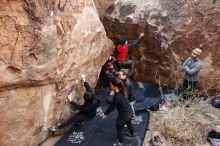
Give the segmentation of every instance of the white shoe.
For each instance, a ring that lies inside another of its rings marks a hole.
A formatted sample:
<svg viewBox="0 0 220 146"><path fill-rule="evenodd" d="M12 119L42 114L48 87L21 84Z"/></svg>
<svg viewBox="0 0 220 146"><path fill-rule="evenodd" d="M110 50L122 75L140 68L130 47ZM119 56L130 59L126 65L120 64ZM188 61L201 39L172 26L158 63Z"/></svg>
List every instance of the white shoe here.
<svg viewBox="0 0 220 146"><path fill-rule="evenodd" d="M57 126L54 126L50 128L49 129L54 132L58 130Z"/></svg>

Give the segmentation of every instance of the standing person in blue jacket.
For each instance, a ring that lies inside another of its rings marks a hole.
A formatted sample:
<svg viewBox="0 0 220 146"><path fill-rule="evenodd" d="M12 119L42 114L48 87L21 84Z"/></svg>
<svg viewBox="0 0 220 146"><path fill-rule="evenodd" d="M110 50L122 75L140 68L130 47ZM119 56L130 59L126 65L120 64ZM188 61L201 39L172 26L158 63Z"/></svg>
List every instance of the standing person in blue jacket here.
<svg viewBox="0 0 220 146"><path fill-rule="evenodd" d="M105 119L109 113L113 111L116 108L118 112L118 116L116 122L117 137L118 141L113 145L118 145L116 146L122 145L123 139L123 134L122 130L123 130L125 124L126 124L128 128L130 133L127 134L132 137L133 137L137 136L136 135L134 131L134 128L131 122L132 120L132 116L133 114L131 106L127 98L125 98L126 92L125 94L125 89L123 83L120 79L116 78L110 82L110 85L115 94L113 101L106 111L101 115L102 119Z"/></svg>
<svg viewBox="0 0 220 146"><path fill-rule="evenodd" d="M182 64L182 68L185 72L184 80L183 84L185 89L190 90L192 90L193 91L198 81L199 77L199 75L198 75L200 70L201 70L202 65L202 61L198 58L202 53L201 49L197 48L192 51L191 57L187 58L185 62Z"/></svg>
<svg viewBox="0 0 220 146"><path fill-rule="evenodd" d="M84 99L84 104L82 105L77 104L79 103L74 102L72 97L70 96L68 96L68 99L69 101L72 105L74 109L78 109L79 111L79 112L75 114L75 115L65 122L57 125L50 128L51 131L56 131L65 127L71 124L74 124L79 123L79 124L83 122L88 121L92 119L96 116L96 111L100 104L100 102L96 97L94 93L92 88L91 87L85 80L85 76L82 76L82 81L86 90L83 97Z"/></svg>

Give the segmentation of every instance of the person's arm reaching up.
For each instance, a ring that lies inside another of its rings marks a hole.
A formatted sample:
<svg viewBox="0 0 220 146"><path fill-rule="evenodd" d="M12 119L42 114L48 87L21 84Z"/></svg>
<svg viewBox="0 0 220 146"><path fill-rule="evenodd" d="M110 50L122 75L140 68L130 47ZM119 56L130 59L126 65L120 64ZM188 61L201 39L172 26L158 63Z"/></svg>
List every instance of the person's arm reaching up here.
<svg viewBox="0 0 220 146"><path fill-rule="evenodd" d="M91 86L86 82L84 82L84 86L86 90L86 92L94 93L93 92L93 90Z"/></svg>
<svg viewBox="0 0 220 146"><path fill-rule="evenodd" d="M86 92L88 92L93 93L93 89L92 88L89 84L89 83L86 82L86 76L85 75L81 75L81 80L83 83L86 90Z"/></svg>
<svg viewBox="0 0 220 146"><path fill-rule="evenodd" d="M128 49L130 49L137 45L140 41L141 39L144 35L144 33L141 33L139 37L138 38L134 40L130 43L127 45Z"/></svg>

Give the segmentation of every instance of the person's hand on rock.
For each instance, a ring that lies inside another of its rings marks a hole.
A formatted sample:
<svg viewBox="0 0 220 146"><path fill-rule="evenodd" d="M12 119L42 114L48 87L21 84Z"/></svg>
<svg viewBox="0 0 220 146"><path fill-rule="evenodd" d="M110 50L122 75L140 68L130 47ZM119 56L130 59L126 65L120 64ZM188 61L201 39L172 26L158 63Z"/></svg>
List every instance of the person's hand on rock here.
<svg viewBox="0 0 220 146"><path fill-rule="evenodd" d="M83 73L81 76L81 80L84 84L86 81L86 77Z"/></svg>
<svg viewBox="0 0 220 146"><path fill-rule="evenodd" d="M71 103L73 100L73 98L71 94L68 95L68 99Z"/></svg>
<svg viewBox="0 0 220 146"><path fill-rule="evenodd" d="M140 38L144 37L144 33L140 33L139 38Z"/></svg>
<svg viewBox="0 0 220 146"><path fill-rule="evenodd" d="M108 60L112 60L112 56L110 55Z"/></svg>

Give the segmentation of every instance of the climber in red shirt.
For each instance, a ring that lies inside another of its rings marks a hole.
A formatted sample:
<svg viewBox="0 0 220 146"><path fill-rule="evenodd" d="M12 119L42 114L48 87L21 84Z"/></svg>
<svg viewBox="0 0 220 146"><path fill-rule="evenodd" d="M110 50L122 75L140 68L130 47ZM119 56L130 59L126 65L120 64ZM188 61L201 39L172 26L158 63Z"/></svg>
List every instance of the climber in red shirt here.
<svg viewBox="0 0 220 146"><path fill-rule="evenodd" d="M141 39L144 35L144 33L141 33L138 38L134 40L130 43L129 44L126 38L120 38L120 43L117 48L117 59L119 64L121 68L125 68L125 66L130 66L131 68L131 72L133 72L134 74L135 69L134 71L134 66L135 64L133 60L128 60L127 55L130 49L132 48L139 43Z"/></svg>

